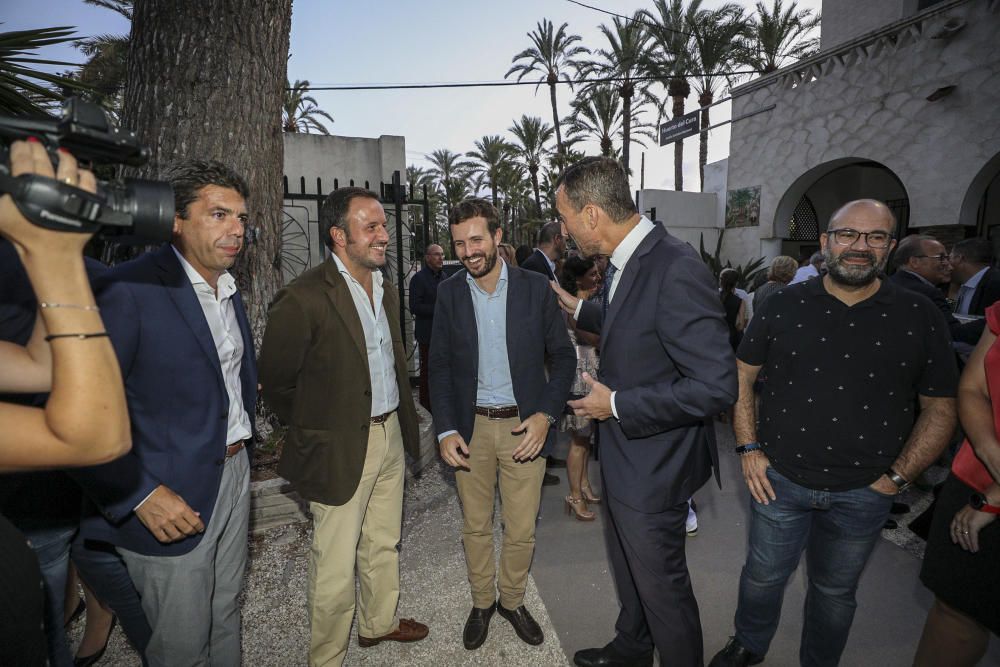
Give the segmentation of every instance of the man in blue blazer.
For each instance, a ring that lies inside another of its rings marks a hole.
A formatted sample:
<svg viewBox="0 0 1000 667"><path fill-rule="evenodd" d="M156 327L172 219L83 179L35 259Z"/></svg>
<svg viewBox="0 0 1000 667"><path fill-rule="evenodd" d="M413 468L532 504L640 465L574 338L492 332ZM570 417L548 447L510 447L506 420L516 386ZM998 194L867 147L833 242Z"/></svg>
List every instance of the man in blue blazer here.
<svg viewBox="0 0 1000 667"><path fill-rule="evenodd" d="M563 222L584 255L609 255L603 306L579 300L552 284L564 309L575 317L579 328L600 334L600 380L584 375L592 391L584 398L568 403L578 414L600 420L601 470L609 520L608 551L621 607L614 639L607 646L578 651L573 660L581 667L636 667L652 665L654 645L663 664L686 667L703 665L702 636L698 609L689 578L684 551L687 501L719 469L712 417L732 405L738 394L735 362L715 281L695 251L638 213L632 200L628 180L618 161L607 158L587 158L566 170L557 182L556 205Z"/></svg>
<svg viewBox="0 0 1000 667"><path fill-rule="evenodd" d="M132 427L133 451L110 464L89 469L81 481L104 515L86 517L81 528L85 537L116 544L139 591L153 634L145 653L150 665L240 665L240 616L238 602L246 562L249 509L249 448L252 441L257 384L254 347L247 316L233 277L228 273L243 245L249 191L243 178L219 162L188 161L173 167L168 176L176 194L173 242L105 272L95 284L99 307L122 368Z"/></svg>
<svg viewBox="0 0 1000 667"><path fill-rule="evenodd" d="M564 408L576 368L576 358L563 317L544 277L512 267L499 258L497 249L502 237L497 210L486 200L470 199L459 203L450 213L449 222L456 254L466 268L439 285L431 347L430 381L435 427L443 460L457 469L456 482L463 509L463 541L474 605L463 631L464 647L475 650L485 641L491 616L496 610L510 622L518 636L529 644L540 644L544 639L542 631L522 603L534 546L535 523L540 501L544 461L538 455L555 440L550 428ZM504 526L503 544L500 557L499 609L493 539L494 500L498 474ZM550 360L548 379L545 373L546 357Z"/></svg>

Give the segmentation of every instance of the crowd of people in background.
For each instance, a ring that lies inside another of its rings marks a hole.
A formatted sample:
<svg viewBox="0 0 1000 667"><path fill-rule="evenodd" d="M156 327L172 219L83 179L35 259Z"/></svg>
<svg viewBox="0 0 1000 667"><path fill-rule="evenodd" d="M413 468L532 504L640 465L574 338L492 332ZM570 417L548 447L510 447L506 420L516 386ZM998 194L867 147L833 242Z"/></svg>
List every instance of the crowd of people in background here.
<svg viewBox="0 0 1000 667"><path fill-rule="evenodd" d="M715 419L728 414L752 511L732 637L710 660L711 667L747 666L763 662L778 626L786 583L805 552L809 575L799 659L803 665L837 665L849 639L860 576L898 496L936 462L951 469L938 495L920 579L936 596L913 659L916 665L975 665L1000 627L995 562L1000 555L1000 404L1000 276L989 240L967 238L948 247L928 234L895 238L896 220L885 204L872 200L847 201L830 219L818 251L803 261L776 256L754 285L732 268L713 276L694 250L636 209L621 165L609 158L586 158L566 170L555 184L557 220L541 226L534 249L504 244L497 209L475 197L451 207L448 227L461 269L449 277L442 246L430 245L408 288L420 366L418 402L431 414L441 459L455 470L471 604L461 641L471 651L483 646L494 613L509 621L520 640L536 646L546 638L523 602L547 467L567 467L566 515L583 522L606 516L609 560L621 608L611 641L573 656L579 667L652 666L654 649L676 666L704 664L700 616L685 559L685 539L698 531L693 496L713 475L721 485ZM177 198L173 241L112 269L83 262L84 234L55 232L27 223L7 195L0 200L3 277L0 370L0 401L0 472L46 471L38 477L4 477L0 524L0 665L91 665L98 661L117 622L146 665L241 664L240 596L248 553L249 479L258 393L288 429L278 471L309 502L313 526L307 599L310 665L342 665L356 612L359 648L425 639L429 624L400 616L399 550L406 457L419 455L418 409L411 393L396 293L383 274L389 238L384 208L372 192L346 187L328 196L320 222L330 259L293 280L274 298L258 356L231 268L243 245L249 192L242 177L220 162L188 160L167 172ZM37 173L92 191L95 179L63 151L54 169L36 142L15 142L10 152L13 174ZM88 633L74 658L64 626L86 609ZM493 519L496 490L502 499L502 544L496 559ZM559 431L570 439L565 463L550 455ZM592 484L589 462L600 456L600 495Z"/></svg>

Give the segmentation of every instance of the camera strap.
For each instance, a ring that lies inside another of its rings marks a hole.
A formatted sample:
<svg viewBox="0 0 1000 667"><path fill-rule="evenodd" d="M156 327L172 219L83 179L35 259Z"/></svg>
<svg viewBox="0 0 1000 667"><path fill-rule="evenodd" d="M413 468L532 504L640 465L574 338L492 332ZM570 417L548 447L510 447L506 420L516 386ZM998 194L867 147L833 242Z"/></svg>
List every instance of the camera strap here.
<svg viewBox="0 0 1000 667"><path fill-rule="evenodd" d="M0 193L9 193L21 214L35 225L58 231L70 231L84 233L94 233L101 227L99 222L106 199L97 195L44 176L33 174L25 174L15 177L11 176L5 169L0 168Z"/></svg>

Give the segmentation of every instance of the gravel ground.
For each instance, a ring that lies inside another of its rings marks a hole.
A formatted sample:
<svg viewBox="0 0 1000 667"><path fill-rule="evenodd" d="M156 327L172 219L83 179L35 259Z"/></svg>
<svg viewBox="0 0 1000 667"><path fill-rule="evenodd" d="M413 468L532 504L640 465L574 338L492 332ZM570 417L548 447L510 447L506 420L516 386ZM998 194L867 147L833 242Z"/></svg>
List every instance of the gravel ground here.
<svg viewBox="0 0 1000 667"><path fill-rule="evenodd" d="M480 649L470 652L463 648L460 635L471 605L461 540L461 513L454 485L454 474L438 460L429 464L420 478L409 481L404 498L404 520L401 556L401 596L398 614L429 624L429 638L415 644L384 643L366 650L357 646L355 625L345 665L383 666L431 665L447 667L465 665L529 665L533 667L562 666L569 664L531 577L524 602L545 633L546 641L535 648L519 640L508 622L497 615L492 619L489 638ZM308 632L305 598L308 547L311 536L311 524L299 524L272 529L251 539L249 570L243 600L243 636L244 664L258 667L303 665L307 664ZM129 647L120 629L116 629L101 665L139 665L137 654ZM77 641L83 625L77 621L71 636ZM500 516L496 517L496 541L499 545Z"/></svg>

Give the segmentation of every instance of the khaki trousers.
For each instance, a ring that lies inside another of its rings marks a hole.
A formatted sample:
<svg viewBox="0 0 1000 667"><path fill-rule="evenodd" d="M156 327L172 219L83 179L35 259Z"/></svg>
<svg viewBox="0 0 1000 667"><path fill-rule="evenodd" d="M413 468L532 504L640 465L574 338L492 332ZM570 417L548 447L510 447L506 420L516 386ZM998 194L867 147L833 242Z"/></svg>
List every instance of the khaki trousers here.
<svg viewBox="0 0 1000 667"><path fill-rule="evenodd" d="M480 608L490 607L496 599L496 574L493 538L494 504L498 473L504 531L500 560L499 593L502 606L513 610L522 604L535 542L535 524L540 502L542 480L545 470L545 459L538 457L527 463L514 461L512 454L524 436L510 433L521 421L516 418L493 420L476 415L468 462L471 470L458 469L456 476L457 487L463 508L463 541L474 606Z"/></svg>
<svg viewBox="0 0 1000 667"><path fill-rule="evenodd" d="M398 546L401 531L405 460L398 415L394 412L383 424L371 424L365 463L358 487L351 499L343 505L333 506L311 502L314 530L309 560L308 605L310 624L310 645L309 666L314 667L341 666L345 658L355 606L355 566L360 586L358 601L358 627L360 635L375 639L396 630L399 622L395 615L399 594Z"/></svg>

